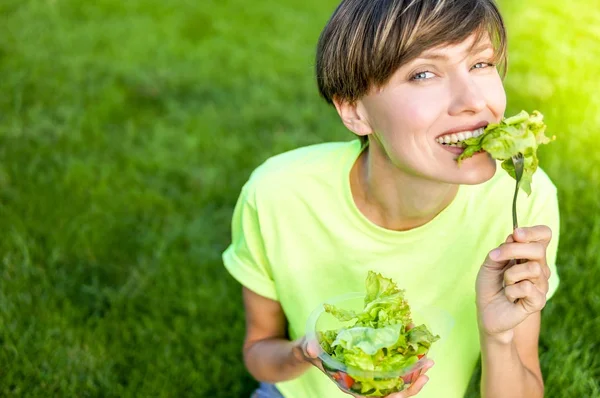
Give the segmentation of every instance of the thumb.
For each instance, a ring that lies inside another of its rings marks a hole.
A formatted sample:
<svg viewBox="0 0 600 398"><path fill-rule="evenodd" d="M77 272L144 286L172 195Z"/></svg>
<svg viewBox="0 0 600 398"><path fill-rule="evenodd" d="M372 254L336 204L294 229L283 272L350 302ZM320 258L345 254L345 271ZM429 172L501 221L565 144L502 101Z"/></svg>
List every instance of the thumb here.
<svg viewBox="0 0 600 398"><path fill-rule="evenodd" d="M494 249L490 251L483 265L485 268L496 271L503 270L512 262L508 260L497 260L499 254L500 247L503 245L501 245ZM505 240L504 244L516 242L516 241L511 233Z"/></svg>
<svg viewBox="0 0 600 398"><path fill-rule="evenodd" d="M306 339L306 341L304 347L304 351L307 357L315 359L318 357L320 351L320 347L318 342L314 339Z"/></svg>
<svg viewBox="0 0 600 398"><path fill-rule="evenodd" d="M500 261L496 261L497 257L495 256L500 254L500 249L501 245L489 252L483 264L484 267L494 270L498 270L502 269L507 266L509 262L505 260ZM504 243L511 243L515 242L512 233L505 238Z"/></svg>
<svg viewBox="0 0 600 398"><path fill-rule="evenodd" d="M504 260L502 261L496 261L496 255L499 254L499 250L500 246L499 247L489 252L487 257L484 262L484 267L491 270L500 270L504 268L508 265L509 261ZM511 243L515 242L514 238L512 234L509 234L506 239L504 243Z"/></svg>
<svg viewBox="0 0 600 398"><path fill-rule="evenodd" d="M500 254L499 248L495 248L489 252L484 262L483 267L490 270L497 271L504 269L509 262L504 260L498 261L496 260Z"/></svg>

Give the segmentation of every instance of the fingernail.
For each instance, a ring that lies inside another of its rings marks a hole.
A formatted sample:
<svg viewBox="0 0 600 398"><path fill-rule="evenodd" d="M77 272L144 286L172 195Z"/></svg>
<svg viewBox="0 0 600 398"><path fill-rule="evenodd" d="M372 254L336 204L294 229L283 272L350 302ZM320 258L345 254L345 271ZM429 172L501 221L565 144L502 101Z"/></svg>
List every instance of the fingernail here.
<svg viewBox="0 0 600 398"><path fill-rule="evenodd" d="M500 256L500 250L498 249L493 249L495 250L491 251L489 255L491 259L495 261L499 260Z"/></svg>
<svg viewBox="0 0 600 398"><path fill-rule="evenodd" d="M515 230L515 234L520 237L524 237L525 236L525 232L522 228L518 228Z"/></svg>

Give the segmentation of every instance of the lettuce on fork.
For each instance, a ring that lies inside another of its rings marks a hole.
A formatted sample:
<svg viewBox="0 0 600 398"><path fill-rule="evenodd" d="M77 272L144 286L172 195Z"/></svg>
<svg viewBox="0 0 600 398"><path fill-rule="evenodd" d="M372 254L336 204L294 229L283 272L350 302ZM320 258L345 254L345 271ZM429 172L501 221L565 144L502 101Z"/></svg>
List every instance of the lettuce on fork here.
<svg viewBox="0 0 600 398"><path fill-rule="evenodd" d="M495 159L502 161L502 168L508 172L512 177L516 178L512 157L521 152L524 156L524 168L520 186L527 194L531 195L531 187L532 177L538 166L537 150L539 145L547 144L556 139L556 137L549 138L545 134L546 126L543 121L543 114L534 110L530 116L526 111L522 111L518 114L508 118L504 118L501 122L488 125L480 136L467 139L463 141L464 152L457 158L459 166L463 160L473 156L476 152L483 150L487 152Z"/></svg>
<svg viewBox="0 0 600 398"><path fill-rule="evenodd" d="M413 328L410 308L404 296L404 290L399 289L393 281L370 270L366 280L366 292L363 311L358 312L342 309L326 303L324 310L343 322L353 321L349 327L338 330L330 330L319 333L319 340L325 352L348 367L365 371L382 372L392 372L404 370L415 364L429 349L432 343L438 340L440 336L434 336L424 324ZM401 377L381 379L366 378L350 374L354 385L353 389L360 393L372 396L383 396L402 389L404 382Z"/></svg>

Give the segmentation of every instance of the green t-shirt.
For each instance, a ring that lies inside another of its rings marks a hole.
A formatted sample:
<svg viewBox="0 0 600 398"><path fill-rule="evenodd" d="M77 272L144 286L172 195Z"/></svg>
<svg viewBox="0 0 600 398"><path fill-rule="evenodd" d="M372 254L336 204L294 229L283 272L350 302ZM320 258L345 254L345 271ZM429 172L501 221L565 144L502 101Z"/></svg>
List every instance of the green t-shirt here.
<svg viewBox="0 0 600 398"><path fill-rule="evenodd" d="M243 188L233 215L232 226L232 242L223 255L224 264L233 277L249 289L262 296L279 301L288 320L290 337L294 339L304 335L307 318L316 307L329 298L350 292L363 291L367 270L373 270L393 279L405 291L408 302L417 301L443 310L453 318L454 326L433 345L439 345L434 360L436 364L428 373L430 380L419 394L420 398L457 398L463 396L480 353L475 303L475 281L478 270L489 251L503 242L512 231L511 211L514 181L500 166L492 179L480 185L462 185L451 204L425 225L406 231L395 231L382 228L368 220L357 208L351 194L349 177L351 168L362 150L358 140L320 144L297 149L273 157L257 168ZM556 188L542 170L538 169L533 179L531 196L520 193L518 213L521 226L549 225L554 236L547 252L551 274L549 298L560 283L555 267L559 222ZM298 378L275 385L285 397L302 398L347 397L319 369L313 368Z"/></svg>

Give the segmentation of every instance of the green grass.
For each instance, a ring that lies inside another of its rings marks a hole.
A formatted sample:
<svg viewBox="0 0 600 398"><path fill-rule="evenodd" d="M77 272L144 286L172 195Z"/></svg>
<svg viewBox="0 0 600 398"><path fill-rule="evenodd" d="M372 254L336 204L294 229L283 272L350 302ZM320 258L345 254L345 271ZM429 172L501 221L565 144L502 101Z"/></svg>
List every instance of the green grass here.
<svg viewBox="0 0 600 398"><path fill-rule="evenodd" d="M315 42L337 1L299 0L248 2L237 0L219 1L95 0L0 1L0 323L0 395L37 397L156 396L248 397L255 384L240 362L244 327L239 287L223 269L219 255L229 242L229 222L236 198L250 171L267 157L298 146L329 140L350 138L333 111L318 98L312 74ZM600 11L582 0L559 4L543 0L507 1L502 4L510 31L510 68L506 83L510 113L525 109L540 109L559 140L541 151L542 164L560 189L562 220L559 271L563 283L544 313L540 355L549 397L600 397L600 289L600 208L597 191L600 184L600 80L597 76ZM468 397L477 396L477 370Z"/></svg>

